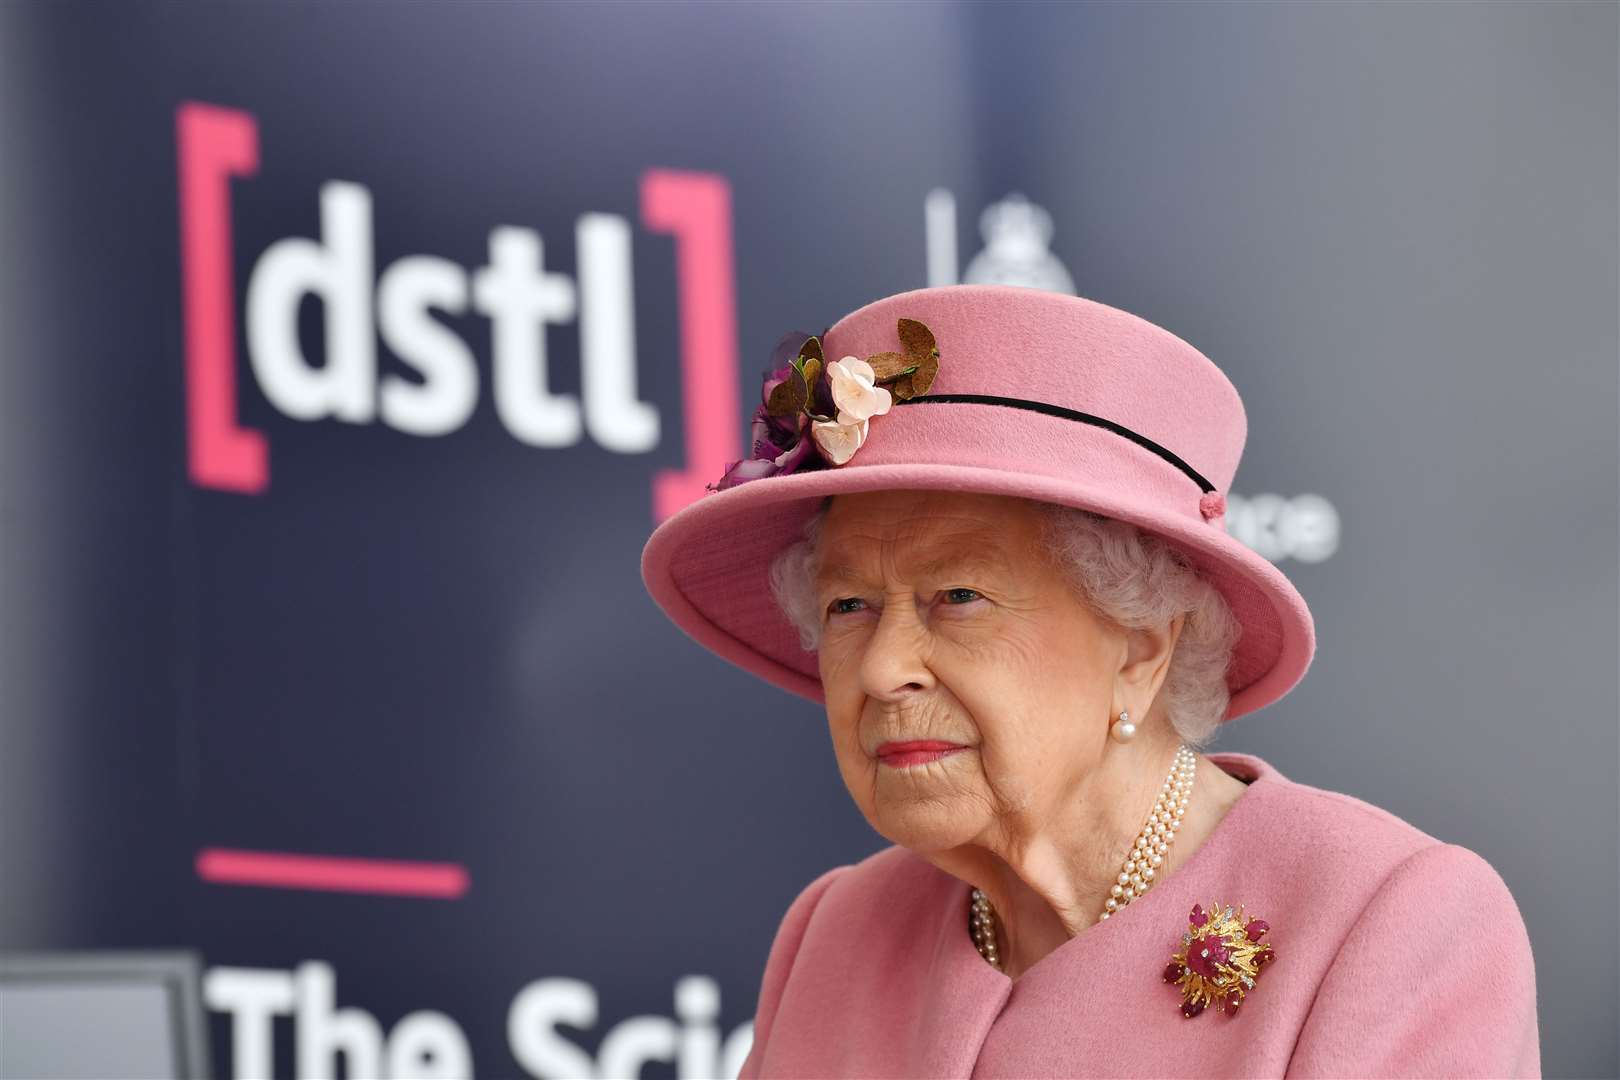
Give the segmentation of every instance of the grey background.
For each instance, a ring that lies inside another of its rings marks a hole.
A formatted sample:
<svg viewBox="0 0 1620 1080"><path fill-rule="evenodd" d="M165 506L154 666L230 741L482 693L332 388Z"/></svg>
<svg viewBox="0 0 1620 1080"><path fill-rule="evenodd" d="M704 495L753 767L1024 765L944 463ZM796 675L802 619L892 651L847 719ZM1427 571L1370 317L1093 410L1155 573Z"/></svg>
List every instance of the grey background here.
<svg viewBox="0 0 1620 1080"><path fill-rule="evenodd" d="M1357 795L1487 857L1514 890L1536 950L1544 1073L1555 1077L1619 1073L1615 917L1620 914L1619 342L1620 8L1608 3L1519 3L270 6L11 4L0 7L0 613L0 948L198 947L212 963L288 967L314 955L337 964L339 997L391 1022L414 1007L444 1008L467 1031L481 1075L510 1075L501 1028L513 989L545 973L588 978L602 993L603 1022L662 1011L679 973L712 971L724 986L724 1027L747 1018L776 921L812 876L881 847L841 788L819 711L712 659L661 619L636 578L650 472L680 459L668 240L635 236L642 391L665 415L664 441L647 457L518 448L488 414L444 440L280 418L239 375L243 421L271 434L277 480L262 501L198 491L185 483L172 123L181 99L245 107L260 119L263 167L236 203L237 281L273 238L315 232L315 189L328 177L365 181L377 200L377 264L425 251L477 266L489 227L507 221L543 231L550 265L572 270L571 221L587 209L635 215L635 176L653 165L717 170L733 182L744 403L774 339L923 281L922 196L942 184L958 197L962 261L978 249L976 210L1015 189L1048 209L1078 292L1161 323L1214 358L1244 395L1251 431L1235 493L1321 494L1342 517L1340 549L1324 562L1281 561L1316 613L1320 650L1304 682L1281 702L1232 724L1215 748L1257 752L1295 780ZM453 852L473 870L475 891L458 907L209 887L190 875L190 856L205 843L430 858ZM567 326L551 338L559 372L576 347ZM457 325L486 365L489 348L471 319Z"/></svg>
<svg viewBox="0 0 1620 1080"><path fill-rule="evenodd" d="M1440 838L1484 853L1513 889L1535 946L1545 1074L1615 1076L1617 944L1591 935L1618 916L1617 698L1617 367L1617 7L1606 4L1350 4L1039 7L994 20L997 42L1021 61L994 66L997 110L1031 122L981 125L992 190L1020 185L1052 211L1079 292L1145 315L1193 342L1227 371L1244 398L1251 430L1234 491L1325 494L1342 517L1340 550L1324 563L1280 562L1314 610L1319 650L1306 679L1279 704L1234 722L1216 748L1257 752L1295 780L1364 797Z"/></svg>

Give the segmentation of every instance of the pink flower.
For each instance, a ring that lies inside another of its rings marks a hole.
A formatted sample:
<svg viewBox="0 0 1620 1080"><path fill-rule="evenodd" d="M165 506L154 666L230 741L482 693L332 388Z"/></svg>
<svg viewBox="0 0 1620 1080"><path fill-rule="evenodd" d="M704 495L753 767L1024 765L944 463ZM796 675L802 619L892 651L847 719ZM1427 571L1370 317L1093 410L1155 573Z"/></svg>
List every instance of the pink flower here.
<svg viewBox="0 0 1620 1080"><path fill-rule="evenodd" d="M824 455L832 464L839 465L846 463L865 440L868 432L869 420L865 419L850 423L841 422L845 414L841 412L838 421L812 421L812 432L816 443Z"/></svg>
<svg viewBox="0 0 1620 1080"><path fill-rule="evenodd" d="M869 363L854 356L847 356L841 360L828 363L827 370L834 402L838 409L837 421L841 424L851 425L888 412L892 404L892 395L887 388L875 385L875 371Z"/></svg>

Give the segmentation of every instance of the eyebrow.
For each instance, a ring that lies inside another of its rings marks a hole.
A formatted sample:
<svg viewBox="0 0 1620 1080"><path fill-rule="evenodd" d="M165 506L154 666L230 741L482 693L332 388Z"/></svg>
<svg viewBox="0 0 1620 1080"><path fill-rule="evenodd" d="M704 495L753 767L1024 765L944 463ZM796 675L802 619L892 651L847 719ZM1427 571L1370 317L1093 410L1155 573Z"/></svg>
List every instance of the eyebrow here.
<svg viewBox="0 0 1620 1080"><path fill-rule="evenodd" d="M954 570L966 572L983 570L996 571L1006 570L1006 560L1000 550L990 549L948 553L916 563L909 569L921 576L933 576L948 570ZM864 580L862 573L849 563L834 563L822 566L816 576L817 585L839 582L859 582Z"/></svg>

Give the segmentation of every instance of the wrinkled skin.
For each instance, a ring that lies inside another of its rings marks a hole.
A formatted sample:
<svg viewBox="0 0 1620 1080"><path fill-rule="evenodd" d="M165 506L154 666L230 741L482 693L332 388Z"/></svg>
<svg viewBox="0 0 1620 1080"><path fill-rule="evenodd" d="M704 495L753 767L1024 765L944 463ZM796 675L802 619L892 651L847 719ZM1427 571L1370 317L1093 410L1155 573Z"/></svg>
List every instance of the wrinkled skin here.
<svg viewBox="0 0 1620 1080"><path fill-rule="evenodd" d="M1154 701L1165 676L1183 618L1150 630L1127 632L1097 617L1036 545L1038 522L1034 506L1016 498L943 491L878 491L836 496L828 509L815 581L823 625L819 659L831 738L841 776L862 814L878 833L987 892L999 916L1005 972L1013 978L1062 943L1093 925L1171 764L1178 739ZM1245 787L1201 756L1187 817L1160 873L1160 881L1199 844ZM916 739L946 740L967 748L932 762L897 767L878 758L880 743ZM1108 738L1110 721L1127 708L1140 731L1124 745Z"/></svg>

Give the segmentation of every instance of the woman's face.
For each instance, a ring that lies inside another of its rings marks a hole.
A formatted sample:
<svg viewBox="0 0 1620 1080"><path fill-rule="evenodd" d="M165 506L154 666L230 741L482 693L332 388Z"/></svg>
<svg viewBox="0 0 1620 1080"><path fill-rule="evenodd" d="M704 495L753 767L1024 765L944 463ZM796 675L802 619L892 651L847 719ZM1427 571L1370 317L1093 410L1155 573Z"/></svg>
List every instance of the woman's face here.
<svg viewBox="0 0 1620 1080"><path fill-rule="evenodd" d="M1093 615L1037 545L1039 514L1034 504L1008 497L936 491L880 491L836 496L825 519L815 586L823 624L819 661L832 739L841 776L866 819L887 840L923 853L1014 834L1050 815L1101 756L1127 639ZM959 750L896 755L891 744L927 740L957 745Z"/></svg>

